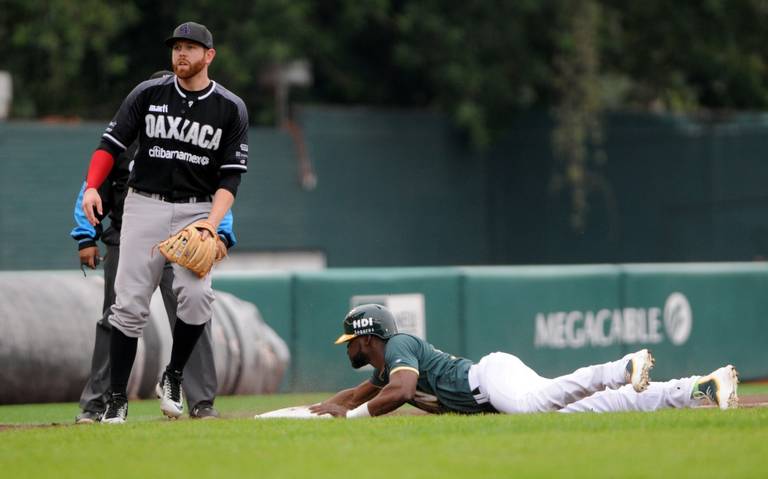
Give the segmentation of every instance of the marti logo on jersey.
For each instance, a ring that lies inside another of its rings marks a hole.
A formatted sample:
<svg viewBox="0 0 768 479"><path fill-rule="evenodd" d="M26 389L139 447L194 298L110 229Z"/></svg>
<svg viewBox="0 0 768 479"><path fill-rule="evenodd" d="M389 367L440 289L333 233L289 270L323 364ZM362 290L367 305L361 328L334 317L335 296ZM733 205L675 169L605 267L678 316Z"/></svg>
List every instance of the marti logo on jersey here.
<svg viewBox="0 0 768 479"><path fill-rule="evenodd" d="M589 346L596 347L604 347L616 344L659 344L666 338L672 344L678 346L686 343L691 333L693 324L693 313L689 302L685 295L679 292L673 292L667 297L663 310L658 307L630 307L610 309L605 308L594 311L559 311L536 314L534 344L536 348L550 348L557 349L570 348L577 349Z"/></svg>
<svg viewBox="0 0 768 479"><path fill-rule="evenodd" d="M150 113L145 116L146 134L149 138L155 138L172 139L215 151L219 148L222 135L222 128L215 129L211 126L206 124L201 125L200 123L179 117L161 114L157 115Z"/></svg>

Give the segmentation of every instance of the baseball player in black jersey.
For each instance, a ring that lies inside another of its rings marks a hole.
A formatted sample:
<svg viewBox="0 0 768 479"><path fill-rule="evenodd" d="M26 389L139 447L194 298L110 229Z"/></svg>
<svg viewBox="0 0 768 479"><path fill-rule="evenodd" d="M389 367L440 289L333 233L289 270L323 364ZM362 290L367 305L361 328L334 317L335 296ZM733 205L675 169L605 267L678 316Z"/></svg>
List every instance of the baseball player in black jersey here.
<svg viewBox="0 0 768 479"><path fill-rule="evenodd" d="M395 317L386 307L375 304L365 304L352 309L344 319L343 334L336 340L336 344L346 344L348 357L354 369L369 364L375 367L371 377L356 387L341 391L322 403L309 407L309 411L317 415L329 414L336 417L357 418L383 415L396 409L407 402L430 413L452 412L462 414L493 413L575 412L652 411L665 408L684 408L714 403L722 409L738 407L737 373L732 364L722 367L705 376L694 376L663 382L650 382L649 372L654 362L649 350L643 349L615 361L580 368L569 374L552 379L542 377L511 353L495 352L484 356L478 363L443 352L421 339L411 335L398 333Z"/></svg>
<svg viewBox="0 0 768 479"><path fill-rule="evenodd" d="M100 421L106 407L109 384L109 348L111 329L108 318L115 299L114 283L119 257L119 249L124 200L127 192L127 182L138 143L134 142L131 147L120 155L106 180L99 189L103 211L109 218L109 227L103 229L103 223L95 226L91 225L86 218L82 208L82 202L85 184L81 188L74 206L74 217L76 225L70 235L77 241L81 265L95 269L99 261L100 254L97 240L101 240L107 248L104 258L104 288L103 315L97 322L90 374L81 394L80 401L81 413L76 416L76 424L86 424ZM185 380L183 384L183 392L190 407L189 413L192 418L212 418L219 417L214 405L218 385L214 362L212 333L209 321L185 368ZM176 297L172 290L173 270L169 262L164 269L160 286L162 297L172 329L176 320ZM236 238L232 229L232 215L230 211L220 223L218 233L220 238L228 248L234 246ZM157 71L149 79L174 75L169 71Z"/></svg>
<svg viewBox="0 0 768 479"><path fill-rule="evenodd" d="M110 343L110 395L102 423L124 423L128 410L126 388L136 353L137 341L147 320L151 295L159 284L166 258L153 250L157 244L195 221L206 221L216 230L233 203L242 174L247 171L248 149L248 116L243 100L208 77L208 68L215 57L212 34L205 26L190 21L178 26L165 43L171 48L174 76L142 82L126 98L102 136L101 142L91 158L83 200L83 210L90 223L95 226L102 209L98 188L110 172L115 158L138 138L138 146L128 183L129 189L125 202L120 247L120 258L115 282L116 298L109 320L113 327ZM157 387L161 411L171 419L183 414L182 373L192 351L211 316L212 291L210 274L200 279L192 272L174 263L173 291L177 293L178 306L170 361ZM200 230L201 236L209 235L208 231Z"/></svg>

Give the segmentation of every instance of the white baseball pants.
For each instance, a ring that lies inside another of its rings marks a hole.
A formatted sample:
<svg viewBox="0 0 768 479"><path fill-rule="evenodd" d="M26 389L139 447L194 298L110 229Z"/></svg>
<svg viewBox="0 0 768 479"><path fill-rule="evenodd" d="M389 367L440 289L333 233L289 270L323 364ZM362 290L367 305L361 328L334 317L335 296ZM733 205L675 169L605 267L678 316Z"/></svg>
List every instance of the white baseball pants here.
<svg viewBox="0 0 768 479"><path fill-rule="evenodd" d="M481 395L487 398L497 411L510 414L554 411L567 412L593 411L598 412L625 411L650 411L668 407L687 407L695 405L690 397L693 386L698 377L694 377L660 383L652 383L646 391L638 393L626 382L625 375L626 359L580 368L572 373L552 379L542 377L512 354L497 352L484 357L469 370L470 389L479 388Z"/></svg>

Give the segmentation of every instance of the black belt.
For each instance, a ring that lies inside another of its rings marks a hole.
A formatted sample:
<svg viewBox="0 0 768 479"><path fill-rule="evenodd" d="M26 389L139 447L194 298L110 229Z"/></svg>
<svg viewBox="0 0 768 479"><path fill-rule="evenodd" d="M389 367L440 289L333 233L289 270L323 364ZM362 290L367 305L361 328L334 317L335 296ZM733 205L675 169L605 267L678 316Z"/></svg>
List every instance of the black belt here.
<svg viewBox="0 0 768 479"><path fill-rule="evenodd" d="M479 387L477 387L471 391L471 393L478 405L479 404L484 404L489 402L488 395L481 392Z"/></svg>
<svg viewBox="0 0 768 479"><path fill-rule="evenodd" d="M139 195L158 200L171 203L191 203L212 202L212 195L204 195L180 197L175 198L170 196L157 193L151 193L131 187L130 190Z"/></svg>
<svg viewBox="0 0 768 479"><path fill-rule="evenodd" d="M482 393L478 387L477 387L471 391L476 403L479 405L484 412L493 413L499 412L494 408L489 399L487 395Z"/></svg>

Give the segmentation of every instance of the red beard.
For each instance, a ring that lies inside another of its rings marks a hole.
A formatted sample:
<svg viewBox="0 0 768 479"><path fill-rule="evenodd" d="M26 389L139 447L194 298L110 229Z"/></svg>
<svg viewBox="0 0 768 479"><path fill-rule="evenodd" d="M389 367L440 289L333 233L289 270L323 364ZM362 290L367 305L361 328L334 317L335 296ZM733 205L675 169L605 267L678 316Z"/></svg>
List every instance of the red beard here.
<svg viewBox="0 0 768 479"><path fill-rule="evenodd" d="M173 64L173 69L176 76L182 79L187 79L193 77L201 71L205 67L204 60L202 59L195 63L188 61L185 62L189 65L186 65L180 69L178 64Z"/></svg>

